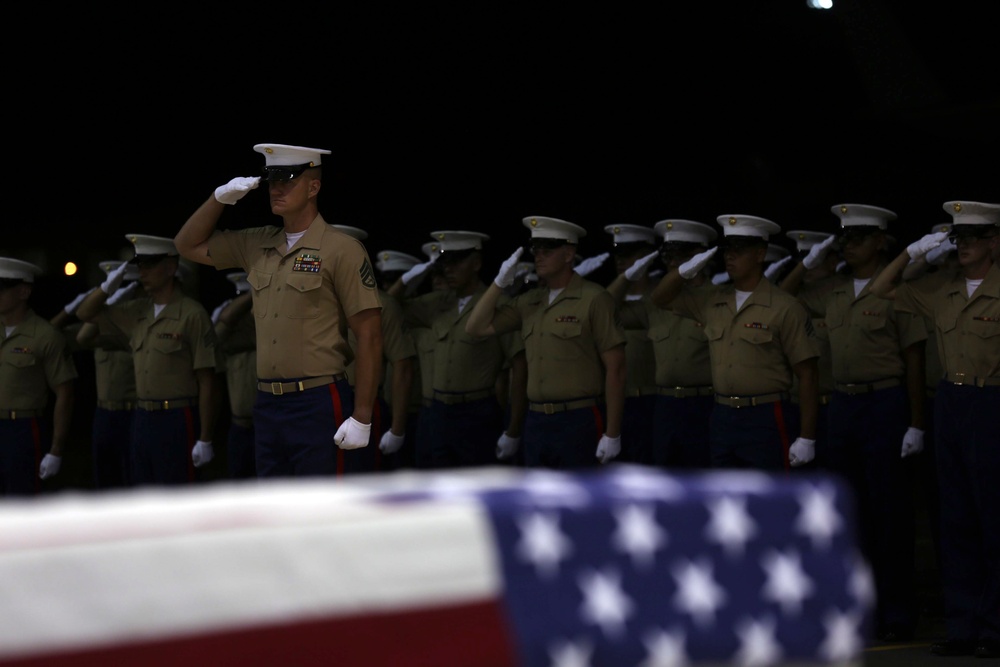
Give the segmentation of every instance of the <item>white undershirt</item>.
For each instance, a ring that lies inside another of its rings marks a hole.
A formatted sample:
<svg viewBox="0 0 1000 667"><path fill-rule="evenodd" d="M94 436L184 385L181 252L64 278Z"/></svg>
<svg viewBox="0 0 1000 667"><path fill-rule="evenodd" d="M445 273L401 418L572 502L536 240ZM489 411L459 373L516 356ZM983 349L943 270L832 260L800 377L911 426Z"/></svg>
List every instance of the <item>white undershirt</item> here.
<svg viewBox="0 0 1000 667"><path fill-rule="evenodd" d="M854 288L854 296L857 297L870 281L870 278L856 278L853 280Z"/></svg>
<svg viewBox="0 0 1000 667"><path fill-rule="evenodd" d="M166 304L154 304L154 319L159 316L163 309L165 308Z"/></svg>
<svg viewBox="0 0 1000 667"><path fill-rule="evenodd" d="M753 293L748 291L735 290L735 294L736 300L737 310L739 310L745 302L748 297Z"/></svg>
<svg viewBox="0 0 1000 667"><path fill-rule="evenodd" d="M464 309L472 298L472 295L467 296L458 298L458 313L462 313Z"/></svg>
<svg viewBox="0 0 1000 667"><path fill-rule="evenodd" d="M984 279L977 279L973 280L971 279L966 279L966 284L968 296L970 298L975 291L982 283Z"/></svg>
<svg viewBox="0 0 1000 667"><path fill-rule="evenodd" d="M551 304L561 293L565 288L559 288L557 289L550 289L549 294L548 303Z"/></svg>
<svg viewBox="0 0 1000 667"><path fill-rule="evenodd" d="M301 232L293 233L286 232L286 239L287 249L291 249L301 238L305 234L305 230Z"/></svg>
<svg viewBox="0 0 1000 667"><path fill-rule="evenodd" d="M17 326L8 326L6 327L5 328L5 336L6 338L10 338L15 330Z"/></svg>

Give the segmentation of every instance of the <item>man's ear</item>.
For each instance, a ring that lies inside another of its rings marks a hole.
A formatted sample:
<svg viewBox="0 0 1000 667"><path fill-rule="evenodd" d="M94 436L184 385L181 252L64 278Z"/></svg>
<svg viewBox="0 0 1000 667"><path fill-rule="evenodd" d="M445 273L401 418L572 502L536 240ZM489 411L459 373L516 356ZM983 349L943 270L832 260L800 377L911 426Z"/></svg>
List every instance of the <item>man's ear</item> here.
<svg viewBox="0 0 1000 667"><path fill-rule="evenodd" d="M321 180L317 179L311 179L309 186L309 197L316 197L321 189Z"/></svg>

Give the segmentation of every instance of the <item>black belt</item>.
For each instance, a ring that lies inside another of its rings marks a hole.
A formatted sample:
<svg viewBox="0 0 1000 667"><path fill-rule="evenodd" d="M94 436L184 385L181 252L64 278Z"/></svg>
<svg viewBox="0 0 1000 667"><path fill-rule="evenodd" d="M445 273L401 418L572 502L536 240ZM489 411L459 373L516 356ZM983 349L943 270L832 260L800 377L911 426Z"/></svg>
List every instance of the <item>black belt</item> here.
<svg viewBox="0 0 1000 667"><path fill-rule="evenodd" d="M188 398L190 399L181 399L159 400L155 401L151 400L138 400L135 404L137 408L147 411L154 411L174 409L196 406L197 400Z"/></svg>
<svg viewBox="0 0 1000 667"><path fill-rule="evenodd" d="M549 415L560 412L582 408L596 406L599 402L594 398L588 398L564 402L542 403L529 403L529 410L536 412L541 412Z"/></svg>
<svg viewBox="0 0 1000 667"><path fill-rule="evenodd" d="M785 392L772 393L753 396L727 396L716 394L715 399L716 403L722 405L735 408L750 407L772 403L789 399L789 394Z"/></svg>
<svg viewBox="0 0 1000 667"><path fill-rule="evenodd" d="M628 398L634 398L654 395L658 392L655 387L643 387L635 389L627 389L624 395Z"/></svg>
<svg viewBox="0 0 1000 667"><path fill-rule="evenodd" d="M902 381L898 378L887 378L889 379L880 380L868 383L836 383L835 387L837 391L851 395L863 394L882 389L900 386Z"/></svg>
<svg viewBox="0 0 1000 667"><path fill-rule="evenodd" d="M820 394L818 397L818 404L822 406L830 405L829 404L832 398L831 394ZM793 395L790 400L794 404L798 405L799 401L797 396Z"/></svg>
<svg viewBox="0 0 1000 667"><path fill-rule="evenodd" d="M944 380L956 385L973 385L978 387L995 386L1000 386L1000 377L980 377L972 376L962 373L953 372L945 374Z"/></svg>
<svg viewBox="0 0 1000 667"><path fill-rule="evenodd" d="M136 403L132 401L97 401L96 406L101 409L112 411L130 411L135 407Z"/></svg>
<svg viewBox="0 0 1000 667"><path fill-rule="evenodd" d="M484 399L495 395L495 389L490 388L469 392L442 392L434 389L434 400L448 405L461 404Z"/></svg>
<svg viewBox="0 0 1000 667"><path fill-rule="evenodd" d="M683 398L699 396L708 396L714 393L713 386L703 386L701 387L657 387L656 391L658 395L679 398Z"/></svg>
<svg viewBox="0 0 1000 667"><path fill-rule="evenodd" d="M336 375L324 376L306 379L301 381L275 382L257 382L257 389L273 395L282 395L286 393L294 393L321 386L328 385L346 378L346 374L338 374Z"/></svg>
<svg viewBox="0 0 1000 667"><path fill-rule="evenodd" d="M23 410L4 410L0 411L0 420L13 420L40 417L44 415L44 410L38 409L25 409Z"/></svg>

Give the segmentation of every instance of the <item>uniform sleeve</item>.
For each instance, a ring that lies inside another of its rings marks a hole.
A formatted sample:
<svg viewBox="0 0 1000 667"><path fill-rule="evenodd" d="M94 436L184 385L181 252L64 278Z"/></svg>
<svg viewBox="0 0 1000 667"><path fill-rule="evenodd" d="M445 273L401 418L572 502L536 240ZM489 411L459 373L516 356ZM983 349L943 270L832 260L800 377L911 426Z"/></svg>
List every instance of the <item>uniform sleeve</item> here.
<svg viewBox="0 0 1000 667"><path fill-rule="evenodd" d="M589 313L591 322L591 328L597 349L602 352L624 344L626 340L625 333L618 317L617 308L613 297L607 291L600 291L591 300Z"/></svg>
<svg viewBox="0 0 1000 667"><path fill-rule="evenodd" d="M77 379L78 373L73 359L71 350L64 335L57 330L53 329L52 335L46 343L44 357L44 363L46 380L49 387L53 389L57 386L69 381Z"/></svg>
<svg viewBox="0 0 1000 667"><path fill-rule="evenodd" d="M192 342L192 366L195 370L206 368L217 370L216 339L215 331L205 307L196 301L191 300L191 311L186 319L189 338Z"/></svg>
<svg viewBox="0 0 1000 667"><path fill-rule="evenodd" d="M792 298L784 310L781 326L783 347L790 364L794 365L812 357L819 357L819 344L814 332L811 319L805 307L798 301Z"/></svg>
<svg viewBox="0 0 1000 667"><path fill-rule="evenodd" d="M411 357L416 356L416 347L409 330L405 328L403 310L398 300L388 294L381 294L382 302L382 317L383 351L384 357L390 361L397 361Z"/></svg>
<svg viewBox="0 0 1000 667"><path fill-rule="evenodd" d="M349 244L345 244L343 251L335 258L333 267L334 289L338 300L346 316L350 317L364 310L375 308L382 309L382 304L378 292L374 271L367 252L360 242L354 240Z"/></svg>

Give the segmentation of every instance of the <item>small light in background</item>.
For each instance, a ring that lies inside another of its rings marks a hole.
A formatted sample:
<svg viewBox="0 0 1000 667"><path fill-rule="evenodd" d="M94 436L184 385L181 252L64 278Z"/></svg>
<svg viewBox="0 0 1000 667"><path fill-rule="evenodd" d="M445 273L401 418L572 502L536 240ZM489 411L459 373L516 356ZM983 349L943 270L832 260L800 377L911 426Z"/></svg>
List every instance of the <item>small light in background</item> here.
<svg viewBox="0 0 1000 667"><path fill-rule="evenodd" d="M807 0L807 4L810 8L817 9L822 9L827 10L832 9L833 4L833 0Z"/></svg>
<svg viewBox="0 0 1000 667"><path fill-rule="evenodd" d="M78 270L77 266L74 262L67 262L64 266L64 274L67 276L72 276L76 274Z"/></svg>

